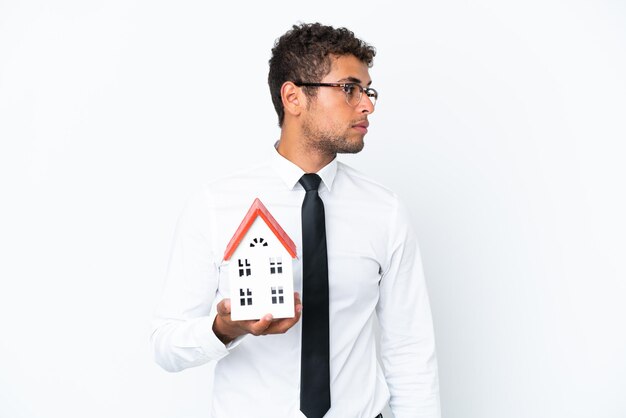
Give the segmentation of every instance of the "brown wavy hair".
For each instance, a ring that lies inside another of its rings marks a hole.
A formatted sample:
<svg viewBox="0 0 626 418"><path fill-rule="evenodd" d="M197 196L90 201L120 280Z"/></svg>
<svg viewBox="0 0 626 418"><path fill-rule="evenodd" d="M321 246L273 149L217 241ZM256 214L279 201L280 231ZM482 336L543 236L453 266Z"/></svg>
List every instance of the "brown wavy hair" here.
<svg viewBox="0 0 626 418"><path fill-rule="evenodd" d="M324 76L330 72L331 66L330 55L353 55L369 67L373 66L373 59L376 53L375 48L355 37L353 32L343 27L335 28L317 23L308 24L295 25L275 42L269 62L269 69L268 82L273 103L278 116L279 126L282 126L284 118L284 109L281 97L281 87L286 81L320 82ZM316 87L311 88L307 87L304 92L310 97L314 97L317 91Z"/></svg>

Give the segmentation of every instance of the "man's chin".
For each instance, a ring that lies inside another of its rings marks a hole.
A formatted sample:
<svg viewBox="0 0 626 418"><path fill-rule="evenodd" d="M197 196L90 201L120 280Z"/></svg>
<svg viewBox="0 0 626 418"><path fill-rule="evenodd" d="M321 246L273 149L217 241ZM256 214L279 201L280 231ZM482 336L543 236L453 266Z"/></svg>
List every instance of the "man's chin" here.
<svg viewBox="0 0 626 418"><path fill-rule="evenodd" d="M364 142L362 137L356 139L352 138L348 139L339 137L341 138L323 139L311 143L312 147L317 150L330 155L333 154L355 154L361 151L364 147Z"/></svg>
<svg viewBox="0 0 626 418"><path fill-rule="evenodd" d="M360 141L347 144L343 144L343 146L339 147L338 148L336 152L340 154L354 154L358 153L363 150L364 146L364 142L365 141L361 140Z"/></svg>

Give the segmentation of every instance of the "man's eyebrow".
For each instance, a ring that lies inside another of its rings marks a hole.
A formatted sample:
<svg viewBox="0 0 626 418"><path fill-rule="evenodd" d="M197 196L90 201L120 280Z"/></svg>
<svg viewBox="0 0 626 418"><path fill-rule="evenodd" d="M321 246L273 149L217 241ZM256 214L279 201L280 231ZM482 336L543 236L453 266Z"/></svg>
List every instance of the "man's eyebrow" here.
<svg viewBox="0 0 626 418"><path fill-rule="evenodd" d="M359 84L362 84L362 81L359 79L355 77L349 76L351 77L346 77L339 80L337 81L340 82L347 82ZM367 86L371 85L372 83L371 79L368 84L367 82Z"/></svg>

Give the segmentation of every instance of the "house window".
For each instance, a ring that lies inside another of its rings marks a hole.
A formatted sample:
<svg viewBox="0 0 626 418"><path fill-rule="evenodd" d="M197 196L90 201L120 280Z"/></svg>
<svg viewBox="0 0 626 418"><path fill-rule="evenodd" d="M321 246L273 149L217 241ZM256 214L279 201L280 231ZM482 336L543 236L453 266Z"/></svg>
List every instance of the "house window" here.
<svg viewBox="0 0 626 418"><path fill-rule="evenodd" d="M275 258L270 258L270 273L273 274L282 274L283 271L282 266L282 261L281 257L277 257Z"/></svg>
<svg viewBox="0 0 626 418"><path fill-rule="evenodd" d="M271 287L272 300L272 304L283 304L284 302L284 291L282 286L277 286L279 287Z"/></svg>
<svg viewBox="0 0 626 418"><path fill-rule="evenodd" d="M250 263L248 259L243 259L245 260L238 259L239 271L239 277L246 276L250 276L251 272Z"/></svg>
<svg viewBox="0 0 626 418"><path fill-rule="evenodd" d="M268 245L268 243L262 238L254 238L250 243L250 247L256 247L257 245L267 247Z"/></svg>
<svg viewBox="0 0 626 418"><path fill-rule="evenodd" d="M248 287L244 293L244 289L240 289L240 304L241 306L252 305L252 293L251 291Z"/></svg>

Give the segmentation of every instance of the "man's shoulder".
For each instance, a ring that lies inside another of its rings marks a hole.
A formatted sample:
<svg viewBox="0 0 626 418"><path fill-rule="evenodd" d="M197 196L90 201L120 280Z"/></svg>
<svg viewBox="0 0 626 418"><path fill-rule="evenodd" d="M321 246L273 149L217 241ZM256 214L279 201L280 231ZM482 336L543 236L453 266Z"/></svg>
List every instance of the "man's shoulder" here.
<svg viewBox="0 0 626 418"><path fill-rule="evenodd" d="M338 180L341 182L337 185L341 186L344 182L346 187L351 187L374 198L379 198L388 201L397 202L398 198L397 194L390 188L373 179L369 176L358 170L338 160L337 168Z"/></svg>
<svg viewBox="0 0 626 418"><path fill-rule="evenodd" d="M208 192L217 192L225 190L229 190L245 184L246 185L251 182L258 181L265 177L272 176L273 172L269 163L267 162L263 162L245 167L236 167L231 171L217 175L205 181L202 185L202 189Z"/></svg>
<svg viewBox="0 0 626 418"><path fill-rule="evenodd" d="M251 202L254 198L254 194L264 186L262 185L270 180L274 175L269 163L264 162L241 168L235 168L231 171L227 173L222 173L200 183L191 193L187 200L187 203L195 206L207 207L212 208L216 206L228 205L245 198Z"/></svg>

